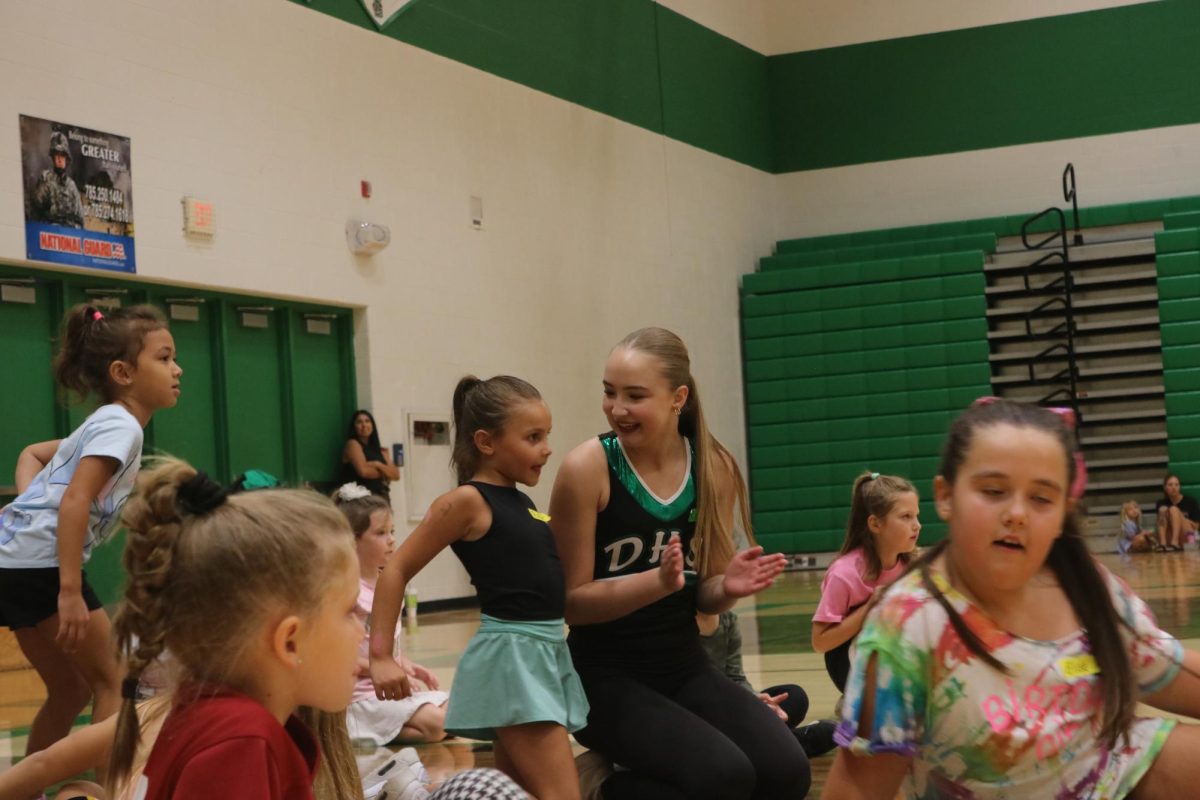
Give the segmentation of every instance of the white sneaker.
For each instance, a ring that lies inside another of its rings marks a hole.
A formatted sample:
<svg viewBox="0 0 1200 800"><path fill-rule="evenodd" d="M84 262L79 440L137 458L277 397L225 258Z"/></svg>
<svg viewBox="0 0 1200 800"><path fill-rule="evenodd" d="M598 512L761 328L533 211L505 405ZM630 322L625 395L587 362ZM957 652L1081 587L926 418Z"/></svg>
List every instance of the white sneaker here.
<svg viewBox="0 0 1200 800"><path fill-rule="evenodd" d="M595 751L587 750L575 758L576 767L579 776L582 800L602 800L601 788L603 783L614 771L612 762L601 754Z"/></svg>
<svg viewBox="0 0 1200 800"><path fill-rule="evenodd" d="M391 775L385 783L377 796L377 800L428 800L430 793L426 787L426 781L422 780L420 773L424 773L424 769L419 764L407 767Z"/></svg>
<svg viewBox="0 0 1200 800"><path fill-rule="evenodd" d="M406 747L395 753L382 764L362 777L362 783L363 793L366 800L372 800L377 797L392 777L406 772L411 772L423 783L430 783L430 778L419 758L417 751L411 747Z"/></svg>

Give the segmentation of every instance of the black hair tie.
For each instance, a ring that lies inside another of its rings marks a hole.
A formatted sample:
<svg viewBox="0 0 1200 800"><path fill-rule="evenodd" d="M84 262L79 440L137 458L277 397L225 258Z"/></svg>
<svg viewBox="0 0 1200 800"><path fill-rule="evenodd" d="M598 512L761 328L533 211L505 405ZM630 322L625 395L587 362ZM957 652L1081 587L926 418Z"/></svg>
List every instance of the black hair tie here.
<svg viewBox="0 0 1200 800"><path fill-rule="evenodd" d="M123 699L133 700L137 700L137 692L139 684L139 680L134 677L127 677L122 681L121 690L121 695Z"/></svg>
<svg viewBox="0 0 1200 800"><path fill-rule="evenodd" d="M177 493L177 502L182 509L192 515L202 515L210 512L225 502L228 492L226 488L214 481L205 472L201 471L180 486Z"/></svg>

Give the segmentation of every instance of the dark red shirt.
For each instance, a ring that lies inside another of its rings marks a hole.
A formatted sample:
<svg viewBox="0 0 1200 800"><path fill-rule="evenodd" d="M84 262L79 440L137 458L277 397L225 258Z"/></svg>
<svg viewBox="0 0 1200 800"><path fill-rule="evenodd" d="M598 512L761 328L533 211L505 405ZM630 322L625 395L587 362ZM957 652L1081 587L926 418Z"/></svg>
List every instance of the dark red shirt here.
<svg viewBox="0 0 1200 800"><path fill-rule="evenodd" d="M241 694L225 693L204 697L171 710L154 745L143 775L146 786L145 800L160 800L192 798L196 800L241 800L294 799L310 800L319 754L317 742L308 728L293 715L284 727L259 703Z"/></svg>

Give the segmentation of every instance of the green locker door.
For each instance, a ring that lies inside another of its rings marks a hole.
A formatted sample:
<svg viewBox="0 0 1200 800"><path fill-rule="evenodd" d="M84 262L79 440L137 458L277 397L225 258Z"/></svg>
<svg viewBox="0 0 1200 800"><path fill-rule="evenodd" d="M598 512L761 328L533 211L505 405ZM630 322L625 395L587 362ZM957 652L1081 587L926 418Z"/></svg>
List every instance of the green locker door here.
<svg viewBox="0 0 1200 800"><path fill-rule="evenodd" d="M220 435L217 375L220 303L210 298L177 292L152 293L150 301L165 311L176 348L178 362L183 370L180 398L176 407L157 412L152 422L154 450L181 458L220 481L228 480L223 443Z"/></svg>
<svg viewBox="0 0 1200 800"><path fill-rule="evenodd" d="M279 477L293 480L295 476L289 465L291 460L285 431L289 430L290 413L284 391L284 338L286 334L287 314L250 301L225 301L222 305L222 326L224 338L225 368L223 378L228 419L229 469L233 476L250 469L261 469Z"/></svg>
<svg viewBox="0 0 1200 800"><path fill-rule="evenodd" d="M294 311L289 312L293 398L296 435L294 439L298 482L315 484L320 488L336 480L347 421L353 409L353 362L346 354L351 353L349 312L342 314Z"/></svg>
<svg viewBox="0 0 1200 800"><path fill-rule="evenodd" d="M0 271L0 341L4 345L6 373L19 379L14 385L15 390L0 392L0 418L7 422L0 426L0 504L13 494L16 458L28 444L60 437L55 387L51 366L58 313L57 285L17 271Z"/></svg>

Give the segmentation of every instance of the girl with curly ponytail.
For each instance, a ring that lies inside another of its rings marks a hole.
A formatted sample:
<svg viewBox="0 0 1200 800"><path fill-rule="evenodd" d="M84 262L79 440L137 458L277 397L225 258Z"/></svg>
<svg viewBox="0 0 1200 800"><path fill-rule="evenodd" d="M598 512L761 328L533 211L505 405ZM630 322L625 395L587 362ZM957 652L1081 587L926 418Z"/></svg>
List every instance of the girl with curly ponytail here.
<svg viewBox="0 0 1200 800"><path fill-rule="evenodd" d="M94 548L116 530L122 506L133 487L141 459L143 430L156 412L176 405L182 371L176 362L174 343L162 314L150 305L106 310L81 304L68 311L52 372L63 391L83 399L93 394L102 404L67 438L30 445L20 454L16 469L17 498L0 512L0 626L11 627L22 650L45 685L47 698L31 726L26 754L40 751L66 735L83 707L92 702L92 720L99 722L115 712L119 703L120 670L110 648L108 618L82 570Z"/></svg>

